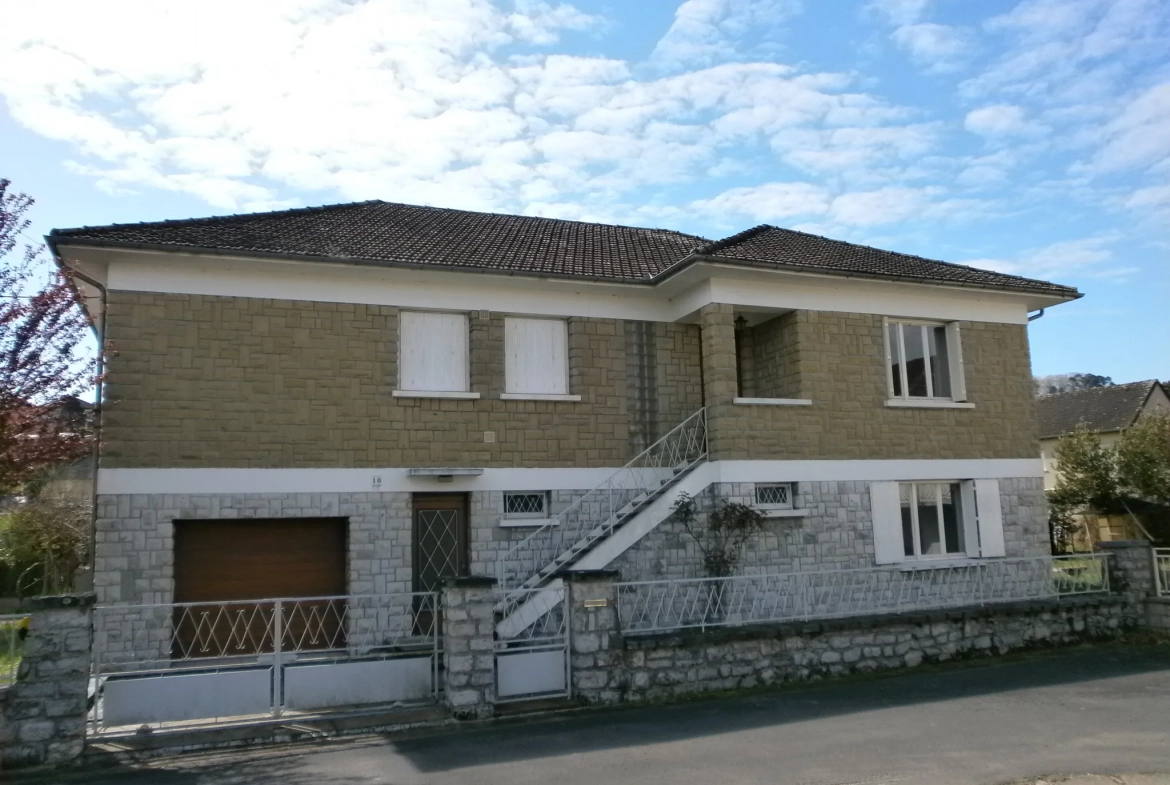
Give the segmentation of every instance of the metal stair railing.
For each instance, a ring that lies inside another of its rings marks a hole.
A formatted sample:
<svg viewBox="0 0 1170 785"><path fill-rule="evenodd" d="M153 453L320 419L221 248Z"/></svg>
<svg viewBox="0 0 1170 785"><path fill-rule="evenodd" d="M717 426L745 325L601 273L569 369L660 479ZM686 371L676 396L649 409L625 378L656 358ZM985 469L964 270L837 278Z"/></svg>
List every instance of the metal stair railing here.
<svg viewBox="0 0 1170 785"><path fill-rule="evenodd" d="M647 448L623 467L524 539L514 544L497 563L497 577L501 588L507 590L536 588L548 581L556 571L569 564L615 530L623 522L667 489L707 456L707 434L705 408L701 408Z"/></svg>

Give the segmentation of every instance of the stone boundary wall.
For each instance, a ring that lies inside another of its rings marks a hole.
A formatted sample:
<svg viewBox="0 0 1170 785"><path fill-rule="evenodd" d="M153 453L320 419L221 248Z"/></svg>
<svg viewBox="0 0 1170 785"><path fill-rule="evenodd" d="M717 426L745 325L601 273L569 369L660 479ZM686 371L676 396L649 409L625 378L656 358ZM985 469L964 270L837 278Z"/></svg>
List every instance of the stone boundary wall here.
<svg viewBox="0 0 1170 785"><path fill-rule="evenodd" d="M1163 633L1170 633L1170 597L1156 597L1147 601L1147 625L1152 631Z"/></svg>
<svg viewBox="0 0 1170 785"><path fill-rule="evenodd" d="M618 626L614 577L594 575L571 581L573 694L586 702L607 703L647 701L720 690L745 689L849 674L916 666L923 663L995 655L1023 649L1113 639L1144 624L1126 598L1111 595L909 614L681 632L663 635L623 636Z"/></svg>
<svg viewBox="0 0 1170 785"><path fill-rule="evenodd" d="M29 631L15 685L0 690L0 769L63 764L78 758L84 747L90 662L93 595L41 597L29 601L32 611Z"/></svg>

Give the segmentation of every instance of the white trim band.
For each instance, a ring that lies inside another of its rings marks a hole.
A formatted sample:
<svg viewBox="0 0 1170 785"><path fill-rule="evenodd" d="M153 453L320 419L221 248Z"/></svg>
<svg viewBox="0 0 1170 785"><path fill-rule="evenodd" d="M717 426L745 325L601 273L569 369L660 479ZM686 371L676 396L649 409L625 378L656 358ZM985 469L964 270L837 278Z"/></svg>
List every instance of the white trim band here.
<svg viewBox="0 0 1170 785"><path fill-rule="evenodd" d="M770 398L737 397L733 399L733 403L737 405L762 405L773 406L796 405L810 405L814 402L810 399Z"/></svg>
<svg viewBox="0 0 1170 785"><path fill-rule="evenodd" d="M99 469L98 493L104 495L133 494L221 494L470 491L514 491L583 490L596 487L617 472L619 467L579 468L486 468L481 476L455 476L440 486L437 477L409 477L406 468L374 468L358 469L257 469L253 468L159 469ZM909 460L811 460L807 461L757 460L716 461L697 467L715 482L797 482L1030 478L1043 478L1043 466L1039 458L1011 459Z"/></svg>

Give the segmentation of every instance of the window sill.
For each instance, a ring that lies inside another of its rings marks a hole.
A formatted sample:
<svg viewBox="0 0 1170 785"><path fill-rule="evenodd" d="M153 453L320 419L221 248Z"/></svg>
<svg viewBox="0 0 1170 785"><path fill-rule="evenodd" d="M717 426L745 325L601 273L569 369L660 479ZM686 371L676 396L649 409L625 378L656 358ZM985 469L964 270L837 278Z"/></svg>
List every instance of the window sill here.
<svg viewBox="0 0 1170 785"><path fill-rule="evenodd" d="M558 525L558 519L554 518L501 518L499 522L499 527L510 528L537 528L546 525Z"/></svg>
<svg viewBox="0 0 1170 785"><path fill-rule="evenodd" d="M968 402L959 402L947 400L929 399L888 399L885 406L895 408L929 408L952 409L974 409L976 404Z"/></svg>
<svg viewBox="0 0 1170 785"><path fill-rule="evenodd" d="M811 512L807 509L799 508L801 509L777 509L773 510L763 509L761 511L765 519L795 518L800 517L807 517Z"/></svg>
<svg viewBox="0 0 1170 785"><path fill-rule="evenodd" d="M538 394L516 393L501 393L500 400L544 401L578 402L582 400L580 395L564 394Z"/></svg>
<svg viewBox="0 0 1170 785"><path fill-rule="evenodd" d="M392 396L399 398L427 398L450 399L459 399L472 400L481 398L480 393L476 392L450 391L426 391L392 390Z"/></svg>
<svg viewBox="0 0 1170 785"><path fill-rule="evenodd" d="M810 399L774 398L761 398L737 397L732 400L735 405L757 405L776 406L799 405L810 405L814 402Z"/></svg>
<svg viewBox="0 0 1170 785"><path fill-rule="evenodd" d="M901 571L906 572L935 569L945 569L977 565L985 562L987 560L957 555L951 558L925 559L899 563L897 566Z"/></svg>

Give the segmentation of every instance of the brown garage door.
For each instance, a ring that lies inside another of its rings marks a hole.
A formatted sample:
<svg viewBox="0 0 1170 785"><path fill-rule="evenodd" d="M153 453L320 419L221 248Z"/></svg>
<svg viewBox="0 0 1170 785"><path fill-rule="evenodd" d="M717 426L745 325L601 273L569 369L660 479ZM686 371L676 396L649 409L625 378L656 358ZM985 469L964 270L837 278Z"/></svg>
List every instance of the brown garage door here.
<svg viewBox="0 0 1170 785"><path fill-rule="evenodd" d="M238 601L283 598L337 596L346 594L346 520L334 518L192 521L175 522L175 603L216 603L175 608L175 647L183 657L241 655L272 651L274 603L242 603ZM343 648L343 601L306 603L283 603L283 649Z"/></svg>

